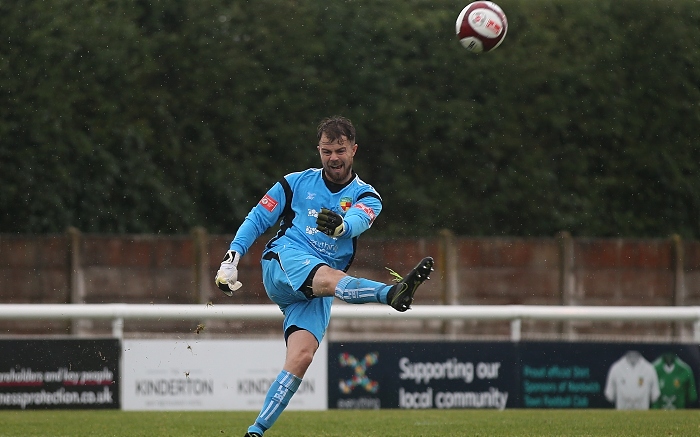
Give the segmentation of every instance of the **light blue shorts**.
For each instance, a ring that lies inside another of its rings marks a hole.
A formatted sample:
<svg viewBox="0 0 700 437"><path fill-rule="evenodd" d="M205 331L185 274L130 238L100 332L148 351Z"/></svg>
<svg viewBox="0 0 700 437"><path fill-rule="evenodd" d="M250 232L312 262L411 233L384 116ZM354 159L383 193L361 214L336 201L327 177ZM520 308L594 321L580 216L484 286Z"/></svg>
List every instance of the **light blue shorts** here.
<svg viewBox="0 0 700 437"><path fill-rule="evenodd" d="M330 319L330 311L334 297L309 298L301 291L310 274L320 265L328 265L323 260L288 245L276 247L265 253L261 262L262 268L263 284L270 299L279 306L285 316L283 326L285 337L289 334L288 329L293 326L306 330L312 333L320 344L326 332Z"/></svg>

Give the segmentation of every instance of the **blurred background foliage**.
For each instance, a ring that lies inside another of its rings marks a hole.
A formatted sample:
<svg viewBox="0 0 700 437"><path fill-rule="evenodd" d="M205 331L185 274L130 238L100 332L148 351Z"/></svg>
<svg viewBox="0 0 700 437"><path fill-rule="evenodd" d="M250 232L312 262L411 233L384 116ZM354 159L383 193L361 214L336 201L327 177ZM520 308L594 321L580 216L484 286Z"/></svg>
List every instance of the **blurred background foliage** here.
<svg viewBox="0 0 700 437"><path fill-rule="evenodd" d="M372 233L376 236L434 235L443 227L470 236L550 236L563 229L579 236L665 237L674 232L691 239L700 239L700 9L696 0L498 0L511 24L506 39L496 51L476 56L465 51L454 36L454 20L466 2L439 0L206 0L93 0L0 0L0 233L54 233L72 225L85 232L178 234L202 225L213 233L232 233L265 190L287 173L318 165L315 128L321 117L341 113L357 125L359 149L354 169L383 195L385 208Z"/></svg>

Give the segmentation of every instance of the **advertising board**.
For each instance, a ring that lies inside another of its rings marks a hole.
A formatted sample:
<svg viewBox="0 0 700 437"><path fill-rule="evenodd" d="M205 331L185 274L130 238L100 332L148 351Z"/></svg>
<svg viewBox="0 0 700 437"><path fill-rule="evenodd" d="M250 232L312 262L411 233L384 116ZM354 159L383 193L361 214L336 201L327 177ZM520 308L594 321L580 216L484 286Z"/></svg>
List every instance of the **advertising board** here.
<svg viewBox="0 0 700 437"><path fill-rule="evenodd" d="M698 408L696 380L700 371L700 346L693 344L608 343L564 342L391 342L330 343L329 349L328 392L329 408L347 409L351 408L372 409L387 408L420 409L486 408L493 409L516 408L566 408L665 409Z"/></svg>
<svg viewBox="0 0 700 437"><path fill-rule="evenodd" d="M328 398L330 408L368 408L372 409L387 408L421 409L428 408L446 409L463 408L476 408L503 409L514 406L510 391L517 390L517 363L510 343L454 342L359 343L332 343L329 348Z"/></svg>
<svg viewBox="0 0 700 437"><path fill-rule="evenodd" d="M123 358L122 400L124 410L223 410L256 411L260 409L271 382L277 377L284 363L286 349L284 340L224 340L206 339L197 341L172 339L168 340L123 340ZM325 410L327 406L327 348L324 342L319 349L296 394L287 407L291 410Z"/></svg>
<svg viewBox="0 0 700 437"><path fill-rule="evenodd" d="M119 376L119 341L114 339L30 339L26 340L0 340L0 409L107 409L120 407Z"/></svg>
<svg viewBox="0 0 700 437"><path fill-rule="evenodd" d="M697 345L685 344L546 342L526 342L519 346L520 391L519 404L524 408L612 408L624 410L689 408L697 405L696 375L700 369L700 350Z"/></svg>

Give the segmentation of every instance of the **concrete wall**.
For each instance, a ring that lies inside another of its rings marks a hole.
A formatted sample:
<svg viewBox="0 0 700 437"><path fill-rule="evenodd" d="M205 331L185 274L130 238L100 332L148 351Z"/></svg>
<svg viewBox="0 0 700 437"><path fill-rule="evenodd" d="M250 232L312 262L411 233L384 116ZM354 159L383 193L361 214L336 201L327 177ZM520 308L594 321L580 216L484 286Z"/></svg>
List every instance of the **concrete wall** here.
<svg viewBox="0 0 700 437"><path fill-rule="evenodd" d="M436 257L436 271L417 294L415 304L501 305L506 304L570 305L700 305L700 242L670 239L605 239L573 238L565 233L549 238L481 238L459 237L445 231L433 238L388 240L372 238L360 238L356 260L349 273L385 282L392 281L387 267L404 274L424 255ZM202 228L183 236L83 234L72 228L63 235L34 236L0 234L0 303L198 303L203 305L270 303L262 286L259 260L266 238L261 238L239 264L240 279L244 286L232 299L225 296L213 285L213 277L232 235L208 235ZM376 322L339 320L332 323L329 333L333 338L356 337L407 337L494 338L507 337L510 329L508 322L450 322L436 321ZM638 336L651 339L683 339L690 335L691 327L672 323L569 323L523 322L523 337L577 339L600 336ZM72 323L49 321L0 321L0 335L49 334L102 335L111 331L108 322L81 320ZM226 322L218 321L206 324L205 335L259 335L280 334L279 322ZM198 325L190 322L128 321L125 327L126 335L192 334Z"/></svg>

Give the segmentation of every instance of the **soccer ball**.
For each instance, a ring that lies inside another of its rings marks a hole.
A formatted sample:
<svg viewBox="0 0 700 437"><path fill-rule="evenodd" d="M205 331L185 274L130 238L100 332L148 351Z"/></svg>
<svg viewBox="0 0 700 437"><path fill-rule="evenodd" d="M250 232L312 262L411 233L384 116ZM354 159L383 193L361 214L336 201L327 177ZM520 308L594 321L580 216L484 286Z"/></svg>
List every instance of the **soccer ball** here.
<svg viewBox="0 0 700 437"><path fill-rule="evenodd" d="M456 22L456 33L462 46L472 53L479 53L491 51L498 47L502 42L506 35L508 28L508 24L507 19L502 9L495 3L488 1L476 1L466 6L460 13Z"/></svg>

